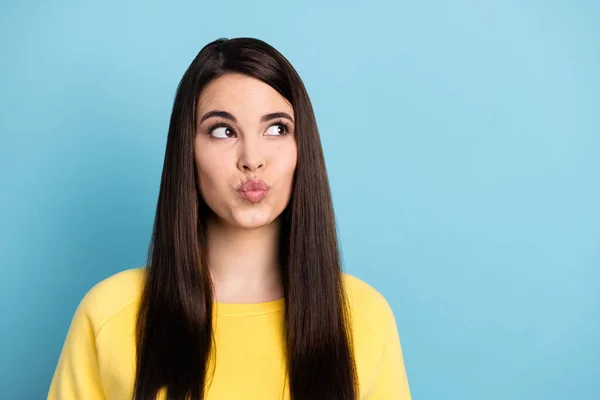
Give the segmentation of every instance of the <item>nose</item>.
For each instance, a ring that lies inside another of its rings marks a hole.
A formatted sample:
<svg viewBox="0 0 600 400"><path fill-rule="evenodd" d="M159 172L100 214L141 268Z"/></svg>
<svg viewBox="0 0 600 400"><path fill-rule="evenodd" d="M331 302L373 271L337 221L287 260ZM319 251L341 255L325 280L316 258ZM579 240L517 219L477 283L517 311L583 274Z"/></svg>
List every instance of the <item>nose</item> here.
<svg viewBox="0 0 600 400"><path fill-rule="evenodd" d="M238 168L243 172L248 172L246 171L254 172L260 169L263 169L265 165L265 161L264 152L262 148L260 138L256 138L244 137L240 142L240 154L238 164Z"/></svg>

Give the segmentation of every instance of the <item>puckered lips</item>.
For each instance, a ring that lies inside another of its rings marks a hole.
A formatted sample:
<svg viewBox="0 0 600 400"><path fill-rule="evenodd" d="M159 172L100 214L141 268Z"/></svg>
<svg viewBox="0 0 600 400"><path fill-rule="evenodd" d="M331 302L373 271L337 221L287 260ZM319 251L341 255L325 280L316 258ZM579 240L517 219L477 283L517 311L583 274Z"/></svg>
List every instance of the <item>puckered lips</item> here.
<svg viewBox="0 0 600 400"><path fill-rule="evenodd" d="M259 179L252 179L243 183L238 190L242 198L249 201L254 203L259 202L266 196L269 190L269 187L266 183Z"/></svg>

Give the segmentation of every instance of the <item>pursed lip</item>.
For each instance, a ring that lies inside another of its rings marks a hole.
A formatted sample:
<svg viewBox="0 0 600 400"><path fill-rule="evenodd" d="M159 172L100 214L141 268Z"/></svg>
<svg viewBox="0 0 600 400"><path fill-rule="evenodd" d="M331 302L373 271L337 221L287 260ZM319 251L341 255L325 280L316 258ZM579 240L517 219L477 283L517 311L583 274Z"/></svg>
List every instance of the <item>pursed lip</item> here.
<svg viewBox="0 0 600 400"><path fill-rule="evenodd" d="M243 183L238 190L241 192L252 191L267 191L269 188L267 184L263 181L259 179L252 179Z"/></svg>

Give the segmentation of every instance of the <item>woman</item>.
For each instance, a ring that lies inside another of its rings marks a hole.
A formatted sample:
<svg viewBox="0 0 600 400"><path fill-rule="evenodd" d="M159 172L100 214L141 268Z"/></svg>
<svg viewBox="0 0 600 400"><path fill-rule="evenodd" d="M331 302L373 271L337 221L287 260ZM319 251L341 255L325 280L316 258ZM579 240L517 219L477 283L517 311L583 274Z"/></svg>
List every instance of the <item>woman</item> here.
<svg viewBox="0 0 600 400"><path fill-rule="evenodd" d="M178 87L169 127L165 160L147 267L124 271L105 279L87 293L75 313L50 388L48 399L150 399L155 398L184 399L339 399L404 400L410 397L399 337L392 309L379 292L359 279L342 272L329 185L317 126L307 91L296 71L278 51L257 38L218 39L203 48L187 69Z"/></svg>

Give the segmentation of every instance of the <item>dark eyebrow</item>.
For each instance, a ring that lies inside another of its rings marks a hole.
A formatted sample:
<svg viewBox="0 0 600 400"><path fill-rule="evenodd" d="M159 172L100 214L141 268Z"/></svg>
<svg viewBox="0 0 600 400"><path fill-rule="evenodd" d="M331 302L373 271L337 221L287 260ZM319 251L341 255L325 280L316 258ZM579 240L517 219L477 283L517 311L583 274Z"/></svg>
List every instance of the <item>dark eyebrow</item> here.
<svg viewBox="0 0 600 400"><path fill-rule="evenodd" d="M285 118L289 120L293 123L294 121L292 117L288 114L284 112L277 112L273 113L267 114L262 117L261 118L261 122L266 122L273 119L281 118Z"/></svg>
<svg viewBox="0 0 600 400"><path fill-rule="evenodd" d="M200 124L207 119L213 117L219 117L230 120L237 123L237 121L235 117L230 113L225 111L224 111L215 110L205 113L200 120Z"/></svg>
<svg viewBox="0 0 600 400"><path fill-rule="evenodd" d="M216 110L205 113L200 120L200 124L207 119L213 117L219 117L230 120L237 123L237 119L230 113L226 111ZM294 121L292 117L288 114L284 112L276 112L274 113L267 114L261 117L260 121L263 122L267 122L267 121L279 118L285 118L289 120L293 123Z"/></svg>

